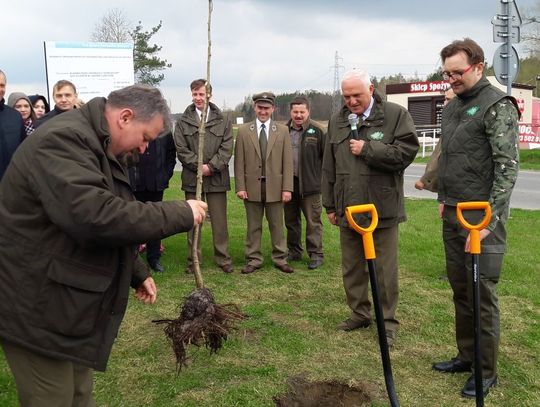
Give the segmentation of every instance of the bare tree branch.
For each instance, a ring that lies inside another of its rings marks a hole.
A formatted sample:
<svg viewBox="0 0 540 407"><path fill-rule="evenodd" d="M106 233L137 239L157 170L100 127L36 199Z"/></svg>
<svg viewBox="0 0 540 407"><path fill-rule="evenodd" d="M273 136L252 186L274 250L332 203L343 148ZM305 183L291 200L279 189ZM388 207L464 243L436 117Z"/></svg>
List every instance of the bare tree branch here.
<svg viewBox="0 0 540 407"><path fill-rule="evenodd" d="M123 11L117 8L115 8L108 11L95 26L91 36L92 41L101 42L114 42L121 43L131 41L130 30L131 24L125 15Z"/></svg>
<svg viewBox="0 0 540 407"><path fill-rule="evenodd" d="M526 8L523 14L522 33L521 37L523 41L526 45L526 49L530 51L532 55L540 56L540 0L537 0L536 5L530 8Z"/></svg>

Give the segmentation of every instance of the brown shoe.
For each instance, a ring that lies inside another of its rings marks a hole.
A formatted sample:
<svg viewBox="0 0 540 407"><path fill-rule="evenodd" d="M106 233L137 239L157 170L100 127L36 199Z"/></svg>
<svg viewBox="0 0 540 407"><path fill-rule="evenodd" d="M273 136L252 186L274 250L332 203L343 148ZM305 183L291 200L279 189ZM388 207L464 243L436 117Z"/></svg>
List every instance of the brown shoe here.
<svg viewBox="0 0 540 407"><path fill-rule="evenodd" d="M286 263L281 265L276 264L275 267L284 273L293 273L294 271L295 270L291 267Z"/></svg>
<svg viewBox="0 0 540 407"><path fill-rule="evenodd" d="M342 330L347 332L361 328L368 328L371 324L371 320L369 319L354 320L350 318L347 319L337 326L337 330Z"/></svg>
<svg viewBox="0 0 540 407"><path fill-rule="evenodd" d="M254 266L247 264L241 271L242 274L250 274L254 272L259 268Z"/></svg>
<svg viewBox="0 0 540 407"><path fill-rule="evenodd" d="M230 264L226 264L222 266L219 267L221 268L223 272L228 274L233 273L234 270Z"/></svg>

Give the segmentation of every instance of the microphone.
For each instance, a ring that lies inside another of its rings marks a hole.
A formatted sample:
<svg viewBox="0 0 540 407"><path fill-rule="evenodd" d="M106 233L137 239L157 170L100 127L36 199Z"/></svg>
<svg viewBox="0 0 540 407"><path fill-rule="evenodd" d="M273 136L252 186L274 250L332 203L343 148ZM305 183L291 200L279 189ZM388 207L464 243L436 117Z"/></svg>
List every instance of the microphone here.
<svg viewBox="0 0 540 407"><path fill-rule="evenodd" d="M359 139L358 128L357 130L357 125L359 122L358 114L352 113L350 115L349 113L348 120L349 122L351 127L352 135L353 139L357 140Z"/></svg>

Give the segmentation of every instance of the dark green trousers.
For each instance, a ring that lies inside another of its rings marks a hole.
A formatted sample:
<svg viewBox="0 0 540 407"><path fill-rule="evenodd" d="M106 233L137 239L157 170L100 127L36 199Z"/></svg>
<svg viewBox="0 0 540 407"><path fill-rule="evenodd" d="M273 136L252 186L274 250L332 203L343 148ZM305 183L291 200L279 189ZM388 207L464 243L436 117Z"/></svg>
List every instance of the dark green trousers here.
<svg viewBox="0 0 540 407"><path fill-rule="evenodd" d="M81 366L69 361L54 359L39 355L33 352L5 341L0 342L14 377L21 407L96 407L92 396L93 382L93 369Z"/></svg>
<svg viewBox="0 0 540 407"><path fill-rule="evenodd" d="M371 319L371 304L368 297L369 285L369 274L363 248L361 235L352 229L345 227L340 227L340 238L342 254L342 273L347 302L352 312L351 316L352 320ZM394 337L400 324L395 316L399 296L398 275L398 225L388 228L376 229L373 234L376 256L375 261L382 309L384 317L387 336Z"/></svg>
<svg viewBox="0 0 540 407"><path fill-rule="evenodd" d="M461 227L457 220L455 207L445 206L443 214L443 236L446 258L446 266L448 277L453 293L453 299L455 310L455 320L456 340L458 351L457 359L467 362L474 363L474 324L473 301L472 258L469 253L465 253L464 249L468 232ZM499 222L497 228L486 238L481 242L481 253L479 257L480 279L481 346L483 377L492 379L497 373L497 362L500 333L500 320L498 298L496 288L502 267L506 238L506 232L503 223ZM464 214L471 217L468 220L471 224L478 224L482 213L474 211L468 211Z"/></svg>
<svg viewBox="0 0 540 407"><path fill-rule="evenodd" d="M302 197L299 193L298 178L294 176L294 190L291 201L284 204L285 225L287 230L287 244L289 255L303 256L302 237L302 220L301 215L303 212L306 223L306 231L305 240L306 250L311 260L324 258L322 242L323 228L321 218L322 211L321 198L321 194L311 194Z"/></svg>

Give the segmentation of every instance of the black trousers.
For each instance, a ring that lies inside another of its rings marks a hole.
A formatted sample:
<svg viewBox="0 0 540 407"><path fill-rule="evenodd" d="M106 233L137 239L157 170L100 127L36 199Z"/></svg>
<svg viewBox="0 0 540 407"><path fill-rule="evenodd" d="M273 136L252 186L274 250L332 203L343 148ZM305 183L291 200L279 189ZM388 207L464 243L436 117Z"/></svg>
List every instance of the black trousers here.
<svg viewBox="0 0 540 407"><path fill-rule="evenodd" d="M161 202L163 199L163 191L135 191L134 194L137 200L141 202ZM160 248L161 240L153 240L146 242L146 247L147 259L149 263L159 260L161 255Z"/></svg>

